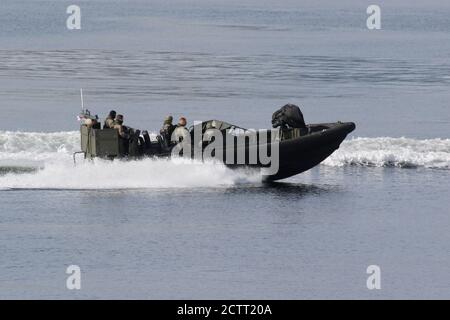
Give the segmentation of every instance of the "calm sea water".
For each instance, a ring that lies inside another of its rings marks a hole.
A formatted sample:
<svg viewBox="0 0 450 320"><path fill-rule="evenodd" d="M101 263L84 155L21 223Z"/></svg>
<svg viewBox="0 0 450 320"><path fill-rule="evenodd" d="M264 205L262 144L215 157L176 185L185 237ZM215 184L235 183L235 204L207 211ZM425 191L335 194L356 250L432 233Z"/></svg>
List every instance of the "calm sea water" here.
<svg viewBox="0 0 450 320"><path fill-rule="evenodd" d="M65 26L67 1L3 1L0 10L0 112L0 298L213 298L365 298L450 298L450 232L449 192L450 164L450 41L450 6L438 0L423 4L381 0L382 30L370 31L366 28L366 3L359 1L228 1L224 3L205 1L78 1L82 11L82 31L68 31ZM71 153L79 149L78 125L79 87L83 88L87 107L102 116L113 108L125 114L126 122L133 127L156 131L167 114L186 115L189 121L218 118L249 128L269 128L272 111L289 102L301 105L307 122L354 121L358 128L332 157L308 172L272 185L263 185L257 175L227 169L218 165L176 161L104 162L72 164ZM73 264L81 266L82 290L66 290L66 267ZM382 290L366 289L366 267L378 264L382 273Z"/></svg>

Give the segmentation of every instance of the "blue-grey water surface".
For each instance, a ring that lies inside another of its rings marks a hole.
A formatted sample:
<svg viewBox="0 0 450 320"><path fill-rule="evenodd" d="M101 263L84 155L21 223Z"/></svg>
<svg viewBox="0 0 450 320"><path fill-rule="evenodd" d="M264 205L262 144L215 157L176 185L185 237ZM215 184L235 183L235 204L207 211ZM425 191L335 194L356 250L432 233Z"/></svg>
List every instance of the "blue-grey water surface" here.
<svg viewBox="0 0 450 320"><path fill-rule="evenodd" d="M450 298L450 146L449 135L450 113L450 5L444 2L379 1L382 11L382 29L370 31L366 27L368 1L158 1L77 1L82 10L82 29L70 31L65 27L67 1L2 1L0 8L0 166L39 164L41 171L29 173L0 172L0 298L113 299L125 298L166 299L429 298ZM211 165L205 166L151 162L73 167L71 154L78 147L76 116L80 110L79 89L83 87L86 107L103 117L112 107L124 114L130 126L156 131L167 114L186 115L189 121L217 118L250 128L268 128L273 110L290 101L301 106L307 122L355 121L357 126L340 154L308 172L268 186L253 177ZM66 289L66 267L73 264L81 266L82 290ZM368 290L366 269L370 264L381 267L381 290Z"/></svg>

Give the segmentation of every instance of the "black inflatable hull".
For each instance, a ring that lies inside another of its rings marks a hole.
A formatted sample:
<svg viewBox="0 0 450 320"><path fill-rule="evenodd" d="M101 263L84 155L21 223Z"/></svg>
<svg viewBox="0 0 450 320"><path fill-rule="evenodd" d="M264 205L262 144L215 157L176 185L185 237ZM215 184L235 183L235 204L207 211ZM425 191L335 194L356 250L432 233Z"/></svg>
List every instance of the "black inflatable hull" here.
<svg viewBox="0 0 450 320"><path fill-rule="evenodd" d="M318 124L309 125L299 133L296 138L285 134L287 130L282 130L281 138L279 144L279 166L275 174L267 174L262 163L267 163L259 160L254 164L248 163L248 157L241 165L236 161L226 161L227 149L223 149L223 162L232 168L248 168L262 170L264 181L274 181L284 179L306 171L317 165L333 153L338 148L347 135L355 129L355 124L351 122L346 123L336 122L338 123ZM123 146L116 130L110 129L91 129L81 126L81 147L86 159L91 159L97 157L111 159L128 159L133 160L148 157L161 157L166 158L172 156L171 149L162 147L159 142L151 142L149 138L139 145L139 139L129 139L127 148ZM254 154L260 154L254 149L260 147L256 144L239 146L235 145L231 153L236 158L238 154L249 154L249 150L253 149ZM139 150L139 146L143 147L148 144L144 150ZM225 133L230 127L220 130ZM226 163L236 163L230 166ZM130 150L124 154L123 150ZM268 150L273 149L269 145ZM287 129L288 131L297 129Z"/></svg>
<svg viewBox="0 0 450 320"><path fill-rule="evenodd" d="M334 123L312 124L308 125L310 133L293 139L283 140L279 142L279 167L276 174L269 175L265 175L263 170L263 180L266 182L281 180L301 173L310 169L319 164L333 153L340 145L347 135L355 129L355 124L351 122L343 123ZM260 170L265 166L250 164L236 164L230 165L226 164L229 168L238 169L246 168ZM162 152L158 154L153 155L157 157L171 157L171 153ZM246 151L248 154L248 146L246 146ZM238 151L234 149L235 155Z"/></svg>
<svg viewBox="0 0 450 320"><path fill-rule="evenodd" d="M319 164L333 153L340 145L347 135L355 129L355 124L351 122L346 123L318 124L309 126L312 130L319 129L318 131L312 133L295 139L286 140L280 142L279 150L280 154L279 170L275 175L264 176L264 181L274 181L284 179L298 174L308 170Z"/></svg>

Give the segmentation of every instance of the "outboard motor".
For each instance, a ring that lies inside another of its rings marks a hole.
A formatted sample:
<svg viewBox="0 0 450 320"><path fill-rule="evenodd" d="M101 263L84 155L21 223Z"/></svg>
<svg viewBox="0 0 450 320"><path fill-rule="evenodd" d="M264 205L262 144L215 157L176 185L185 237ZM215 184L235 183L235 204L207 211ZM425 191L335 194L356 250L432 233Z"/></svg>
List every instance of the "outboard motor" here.
<svg viewBox="0 0 450 320"><path fill-rule="evenodd" d="M143 131L142 135L144 139L145 144L145 148L148 149L152 148L151 147L151 141L148 131L144 130L146 131Z"/></svg>
<svg viewBox="0 0 450 320"><path fill-rule="evenodd" d="M273 128L281 127L282 129L289 128L298 128L303 129L307 127L304 120L303 115L299 107L293 104L287 104L278 110L273 113L272 118L272 124Z"/></svg>
<svg viewBox="0 0 450 320"><path fill-rule="evenodd" d="M129 142L129 156L134 157L138 157L139 155L139 142L140 130L136 130L132 132L131 131Z"/></svg>
<svg viewBox="0 0 450 320"><path fill-rule="evenodd" d="M139 145L139 154L140 156L145 155L145 141L143 137L141 136L139 136L138 147Z"/></svg>

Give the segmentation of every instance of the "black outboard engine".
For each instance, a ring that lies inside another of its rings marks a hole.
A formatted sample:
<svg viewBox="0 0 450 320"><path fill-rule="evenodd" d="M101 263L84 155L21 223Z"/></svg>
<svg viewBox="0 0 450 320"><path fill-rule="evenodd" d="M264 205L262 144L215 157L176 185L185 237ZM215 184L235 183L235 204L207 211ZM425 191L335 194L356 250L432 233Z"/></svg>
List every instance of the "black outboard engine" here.
<svg viewBox="0 0 450 320"><path fill-rule="evenodd" d="M293 104L287 104L272 114L272 124L273 128L281 127L282 129L289 128L296 128L305 129L306 125L304 120L303 115L299 107Z"/></svg>
<svg viewBox="0 0 450 320"><path fill-rule="evenodd" d="M128 155L131 157L138 157L139 155L139 142L140 130L130 130L130 135L128 147L129 149Z"/></svg>
<svg viewBox="0 0 450 320"><path fill-rule="evenodd" d="M146 131L143 131L142 135L144 139L144 141L145 149L147 150L151 149L152 145L151 147L151 141L150 136L148 132L148 131L144 130Z"/></svg>

